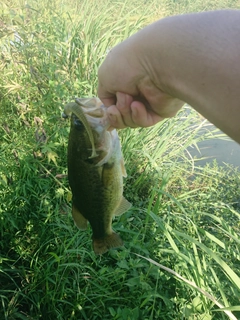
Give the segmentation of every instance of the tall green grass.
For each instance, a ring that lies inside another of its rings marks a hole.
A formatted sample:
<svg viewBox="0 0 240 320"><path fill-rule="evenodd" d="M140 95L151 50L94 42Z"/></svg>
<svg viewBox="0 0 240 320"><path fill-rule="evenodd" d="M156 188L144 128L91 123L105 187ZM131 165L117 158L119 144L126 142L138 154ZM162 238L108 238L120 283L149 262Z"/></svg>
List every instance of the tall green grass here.
<svg viewBox="0 0 240 320"><path fill-rule="evenodd" d="M66 155L69 123L61 118L63 105L75 97L91 96L96 94L98 67L110 48L142 27L160 17L172 14L228 7L239 7L239 1L176 1L170 0L156 1L46 1L4 1L0 10L0 45L1 49L0 70L0 150L0 319L167 319L236 319L240 317L239 301L240 297L239 268L240 264L239 241L240 219L239 191L240 179L239 171L231 167L219 168L216 164L200 168L188 152L188 147L203 139L209 139L220 134L210 129L203 119L187 106L175 117L148 129L122 130L120 134L128 174L124 189L125 195L133 204L133 208L113 222L114 229L120 233L125 242L125 246L99 257L94 256L91 246L91 231L81 232L76 229L71 218L70 192L66 175Z"/></svg>

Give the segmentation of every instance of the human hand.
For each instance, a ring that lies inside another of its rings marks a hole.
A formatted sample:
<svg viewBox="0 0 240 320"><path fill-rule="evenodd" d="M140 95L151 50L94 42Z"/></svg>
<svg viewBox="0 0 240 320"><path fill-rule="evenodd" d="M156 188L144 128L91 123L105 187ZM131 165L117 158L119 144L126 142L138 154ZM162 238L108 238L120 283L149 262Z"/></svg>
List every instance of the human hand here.
<svg viewBox="0 0 240 320"><path fill-rule="evenodd" d="M237 27L240 16L240 10L218 10L213 11L174 16L161 19L144 28L112 49L107 56L99 70L99 79L98 96L108 108L109 119L112 127L119 128L143 126L144 127L150 126L163 119L175 115L185 101L216 126L235 140L240 143L239 111L240 107L239 103L240 97L239 87L240 69L239 59L240 43L240 33Z"/></svg>
<svg viewBox="0 0 240 320"><path fill-rule="evenodd" d="M130 95L120 92L116 92L116 105L110 105L107 110L108 117L112 127L120 129L128 127L134 128L139 127L147 127L152 126L166 118L174 116L184 103L178 99L179 103L174 104L174 109L171 113L170 106L165 114L163 109L161 112L157 112L153 111L153 106L147 101L144 102L136 100ZM107 106L107 101L105 104L102 98L103 103Z"/></svg>
<svg viewBox="0 0 240 320"><path fill-rule="evenodd" d="M108 108L108 113L111 126L117 128L134 127L146 127L151 126L166 118L174 116L185 102L173 97L163 89L165 86L161 80L161 74L155 74L155 70L159 69L159 65L154 66L155 59L149 55L147 48L145 53L145 47L139 43L138 33L115 47L108 55L99 70L99 79L98 96Z"/></svg>

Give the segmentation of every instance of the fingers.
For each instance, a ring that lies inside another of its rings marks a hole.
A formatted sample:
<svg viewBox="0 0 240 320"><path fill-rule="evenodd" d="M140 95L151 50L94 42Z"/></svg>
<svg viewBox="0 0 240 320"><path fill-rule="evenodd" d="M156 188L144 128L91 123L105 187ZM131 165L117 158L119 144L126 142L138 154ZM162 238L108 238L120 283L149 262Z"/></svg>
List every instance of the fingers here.
<svg viewBox="0 0 240 320"><path fill-rule="evenodd" d="M131 105L132 116L132 120L135 126L140 127L148 127L153 125L160 121L162 121L164 118L158 115L158 114L151 110L147 109L145 105L141 102L137 101L133 101Z"/></svg>
<svg viewBox="0 0 240 320"><path fill-rule="evenodd" d="M114 127L120 129L128 127L137 127L137 125L133 122L132 115L131 104L133 101L133 97L127 94L122 94L124 93L117 92L116 96L117 100L117 101L116 105L113 105L109 107L107 111L108 117L112 127Z"/></svg>
<svg viewBox="0 0 240 320"><path fill-rule="evenodd" d="M138 101L133 101L132 102L133 98L127 95L126 100L124 98L121 93L120 102L115 105L110 106L107 110L108 117L112 128L122 129L128 127L134 128L139 127L147 127L151 126L164 119L154 112L147 109L143 103ZM124 100L127 103L124 105Z"/></svg>
<svg viewBox="0 0 240 320"><path fill-rule="evenodd" d="M113 106L111 106L107 109L107 113L108 117L111 127L112 128L122 129L127 127L123 121L122 115L121 114L114 104Z"/></svg>
<svg viewBox="0 0 240 320"><path fill-rule="evenodd" d="M130 127L134 126L134 124L132 120L132 115L131 104L133 101L133 97L127 94L121 93L122 92L117 92L116 96L117 100L116 107L119 111L122 117L122 121L123 121L125 126L129 126Z"/></svg>
<svg viewBox="0 0 240 320"><path fill-rule="evenodd" d="M184 103L165 92L157 85L152 81L148 74L143 77L138 77L134 90L130 90L131 94L117 92L113 89L113 91L106 91L105 87L99 83L98 94L104 105L108 107L107 112L111 127L121 129L128 127L134 128L139 127L149 127L166 118L174 116ZM130 82L124 90L128 91L131 86ZM114 89L113 80L110 87Z"/></svg>

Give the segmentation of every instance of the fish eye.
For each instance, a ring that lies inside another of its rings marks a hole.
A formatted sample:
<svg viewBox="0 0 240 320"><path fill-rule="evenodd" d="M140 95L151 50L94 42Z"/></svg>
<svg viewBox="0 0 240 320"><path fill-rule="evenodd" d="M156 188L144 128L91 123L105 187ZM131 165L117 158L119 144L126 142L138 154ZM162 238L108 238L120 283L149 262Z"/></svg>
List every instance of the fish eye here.
<svg viewBox="0 0 240 320"><path fill-rule="evenodd" d="M83 125L81 121L75 116L74 115L74 120L73 121L74 127L78 130L82 130L84 126Z"/></svg>

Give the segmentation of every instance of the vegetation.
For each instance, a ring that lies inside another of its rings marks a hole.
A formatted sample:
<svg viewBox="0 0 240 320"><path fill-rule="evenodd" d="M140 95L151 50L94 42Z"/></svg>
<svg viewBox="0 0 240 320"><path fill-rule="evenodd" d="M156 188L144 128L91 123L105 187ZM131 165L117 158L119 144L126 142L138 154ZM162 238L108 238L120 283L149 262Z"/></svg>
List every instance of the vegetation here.
<svg viewBox="0 0 240 320"><path fill-rule="evenodd" d="M227 0L187 0L117 1L73 0L67 1L3 0L0 12L0 44L1 48L0 71L0 147L1 151L0 172L0 318L9 320L16 319L93 319L132 319L240 319L240 198L240 174L238 170L229 166L222 168L215 163L200 168L187 152L189 145L195 145L202 139L207 139L220 134L210 130L205 121L187 106L175 117L148 129L125 129L120 132L128 175L125 181L125 195L134 206L130 211L114 220L114 229L120 233L125 242L125 247L110 252L100 257L94 255L91 245L91 231L82 232L77 230L71 218L71 195L66 175L66 154L69 123L61 117L64 104L76 97L92 96L96 94L98 67L109 49L150 22L166 15L220 8L240 8L239 1Z"/></svg>

